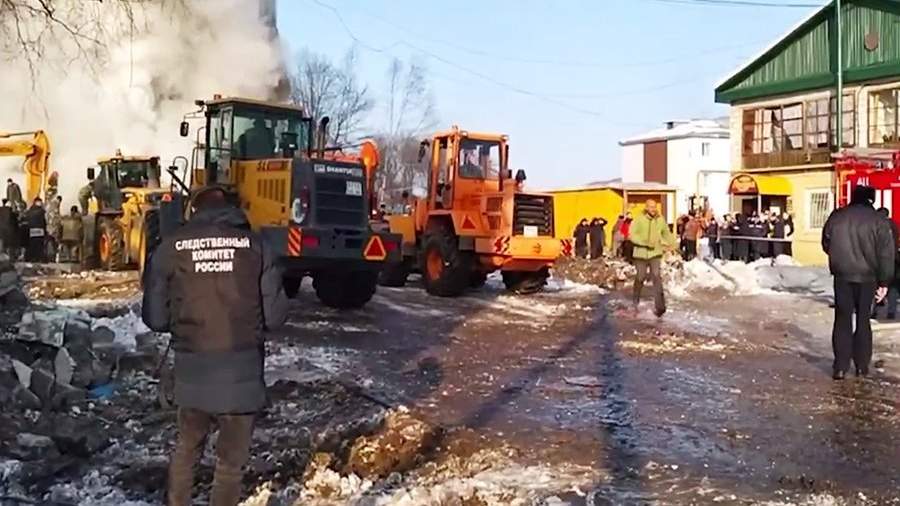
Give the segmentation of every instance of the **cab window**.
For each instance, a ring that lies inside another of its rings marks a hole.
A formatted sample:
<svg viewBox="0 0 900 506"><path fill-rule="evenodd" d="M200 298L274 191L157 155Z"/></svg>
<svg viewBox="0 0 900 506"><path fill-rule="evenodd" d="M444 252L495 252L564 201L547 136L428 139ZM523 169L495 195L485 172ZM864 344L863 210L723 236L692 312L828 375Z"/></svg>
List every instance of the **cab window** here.
<svg viewBox="0 0 900 506"><path fill-rule="evenodd" d="M233 153L237 159L246 160L277 158L283 157L285 153L298 150L305 145L309 129L307 120L298 114L292 114L288 112L247 109L243 110L237 109L234 114L234 138Z"/></svg>
<svg viewBox="0 0 900 506"><path fill-rule="evenodd" d="M482 141L469 139L465 139L461 141L459 152L459 176L463 178L472 179L496 179L499 173L500 157L500 147L498 142L490 141Z"/></svg>

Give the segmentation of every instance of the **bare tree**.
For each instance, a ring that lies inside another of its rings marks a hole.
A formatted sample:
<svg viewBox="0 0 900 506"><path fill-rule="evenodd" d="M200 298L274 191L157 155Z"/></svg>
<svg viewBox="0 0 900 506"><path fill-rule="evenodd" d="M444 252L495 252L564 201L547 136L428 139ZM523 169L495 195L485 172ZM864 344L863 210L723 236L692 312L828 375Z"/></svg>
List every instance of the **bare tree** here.
<svg viewBox="0 0 900 506"><path fill-rule="evenodd" d="M0 59L8 61L24 60L34 80L49 52L69 63L77 62L93 70L100 68L99 62L104 59L107 41L126 35L133 35L146 27L137 21L140 9L156 6L163 8L186 8L185 0L0 0Z"/></svg>
<svg viewBox="0 0 900 506"><path fill-rule="evenodd" d="M301 106L317 122L326 115L330 118L329 129L329 142L336 145L346 145L354 140L366 116L374 107L367 86L358 82L354 69L356 65L356 53L351 49L346 55L340 67L336 66L324 56L304 50L299 59L296 70L291 79L291 98L294 103Z"/></svg>
<svg viewBox="0 0 900 506"><path fill-rule="evenodd" d="M379 173L378 186L381 200L390 197L394 197L402 191L410 191L427 176L427 167L418 161L419 136L434 125L435 108L425 66L416 61L406 64L395 58L388 67L387 78L386 116L388 121L386 130L379 136L383 154L382 169Z"/></svg>

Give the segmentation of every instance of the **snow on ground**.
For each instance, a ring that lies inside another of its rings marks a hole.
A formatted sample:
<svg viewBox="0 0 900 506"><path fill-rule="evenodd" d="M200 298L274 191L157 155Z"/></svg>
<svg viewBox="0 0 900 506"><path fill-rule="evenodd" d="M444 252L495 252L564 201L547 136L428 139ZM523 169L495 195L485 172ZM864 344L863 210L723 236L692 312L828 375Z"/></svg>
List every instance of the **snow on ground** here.
<svg viewBox="0 0 900 506"><path fill-rule="evenodd" d="M697 259L684 263L681 271L674 273L668 283L667 288L672 295L679 298L692 298L697 290L722 290L734 295L766 295L778 293L791 293L827 297L831 295L831 277L826 268L798 266L791 257L780 256L776 259L762 259L749 263L730 261L705 261Z"/></svg>
<svg viewBox="0 0 900 506"><path fill-rule="evenodd" d="M129 311L121 316L110 318L106 317L95 319L92 323L92 329L96 329L100 327L107 327L115 333L115 342L121 344L129 350L134 350L136 347L136 335L151 332L151 331L143 322L139 313L133 311Z"/></svg>
<svg viewBox="0 0 900 506"><path fill-rule="evenodd" d="M56 485L51 488L47 498L52 503L75 504L82 506L155 506L150 502L128 500L125 492L111 484L111 478L102 474L97 470L92 470L78 482Z"/></svg>

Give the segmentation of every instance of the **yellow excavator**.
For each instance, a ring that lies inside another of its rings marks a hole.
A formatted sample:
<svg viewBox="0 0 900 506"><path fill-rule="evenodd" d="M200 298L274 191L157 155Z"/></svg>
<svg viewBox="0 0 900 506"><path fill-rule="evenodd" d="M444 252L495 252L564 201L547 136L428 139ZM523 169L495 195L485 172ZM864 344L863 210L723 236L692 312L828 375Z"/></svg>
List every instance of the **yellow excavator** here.
<svg viewBox="0 0 900 506"><path fill-rule="evenodd" d="M43 194L46 188L49 169L50 143L49 138L43 130L4 133L0 131L0 157L11 156L24 157L23 169L26 175L25 194L25 203L27 204Z"/></svg>
<svg viewBox="0 0 900 506"><path fill-rule="evenodd" d="M160 240L158 211L160 202L170 196L170 190L161 187L160 180L161 175L160 160L158 156L124 156L118 149L114 156L98 159L99 172L92 167L87 170L93 194L85 227L86 240L89 263L107 270L120 270L135 267L142 271L147 257Z"/></svg>

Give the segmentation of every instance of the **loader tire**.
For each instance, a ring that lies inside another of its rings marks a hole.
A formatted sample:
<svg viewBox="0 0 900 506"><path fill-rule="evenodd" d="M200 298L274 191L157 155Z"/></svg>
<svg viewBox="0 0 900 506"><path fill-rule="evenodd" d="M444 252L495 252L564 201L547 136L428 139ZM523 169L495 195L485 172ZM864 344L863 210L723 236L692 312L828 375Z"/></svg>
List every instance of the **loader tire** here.
<svg viewBox="0 0 900 506"><path fill-rule="evenodd" d="M405 286L409 275L412 269L411 262L405 258L399 262L387 262L379 273L379 285L387 287L401 287Z"/></svg>
<svg viewBox="0 0 900 506"><path fill-rule="evenodd" d="M103 219L100 224L97 235L98 239L97 253L101 268L110 271L117 271L125 268L125 253L124 234L122 229L116 221L112 219Z"/></svg>
<svg viewBox="0 0 900 506"><path fill-rule="evenodd" d="M313 286L320 301L326 306L338 309L357 309L362 307L371 300L376 291L378 276L377 271L352 271L348 272L334 271L324 271L314 275Z"/></svg>
<svg viewBox="0 0 900 506"><path fill-rule="evenodd" d="M456 236L443 232L429 234L425 239L424 244L422 265L423 281L427 292L432 295L443 297L458 297L469 287L471 282L474 262L471 253L459 250Z"/></svg>
<svg viewBox="0 0 900 506"><path fill-rule="evenodd" d="M289 277L287 276L283 278L283 288L287 297L290 299L294 299L298 294L302 283L303 277Z"/></svg>
<svg viewBox="0 0 900 506"><path fill-rule="evenodd" d="M549 270L545 268L535 272L517 271L506 271L502 272L504 284L508 290L518 294L529 294L538 292L544 287L549 276Z"/></svg>

